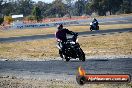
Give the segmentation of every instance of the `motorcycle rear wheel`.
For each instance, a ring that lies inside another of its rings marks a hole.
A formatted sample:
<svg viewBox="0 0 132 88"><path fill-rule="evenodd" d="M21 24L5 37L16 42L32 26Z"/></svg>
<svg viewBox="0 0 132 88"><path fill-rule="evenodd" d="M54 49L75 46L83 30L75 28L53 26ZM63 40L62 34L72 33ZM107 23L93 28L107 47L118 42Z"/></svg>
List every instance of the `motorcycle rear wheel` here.
<svg viewBox="0 0 132 88"><path fill-rule="evenodd" d="M97 26L97 30L99 30L99 26Z"/></svg>

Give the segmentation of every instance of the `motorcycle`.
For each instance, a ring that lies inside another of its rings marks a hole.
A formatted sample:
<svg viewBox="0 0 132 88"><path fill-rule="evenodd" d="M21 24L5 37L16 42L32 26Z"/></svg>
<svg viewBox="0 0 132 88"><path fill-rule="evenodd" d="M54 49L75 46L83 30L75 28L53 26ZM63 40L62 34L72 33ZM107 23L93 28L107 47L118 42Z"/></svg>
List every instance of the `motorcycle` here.
<svg viewBox="0 0 132 88"><path fill-rule="evenodd" d="M59 54L62 59L63 60L68 62L70 59L75 58L73 59L79 58L79 60L84 61L85 61L85 54L81 48L80 47L79 42L78 44L78 39L77 38L78 34L75 35L74 34L72 38L68 38L66 42L63 44L65 44L65 48L62 52L61 45L57 45L57 46L59 49Z"/></svg>
<svg viewBox="0 0 132 88"><path fill-rule="evenodd" d="M99 26L95 24L97 23L95 22L91 22L90 25L90 31L97 30L99 30Z"/></svg>

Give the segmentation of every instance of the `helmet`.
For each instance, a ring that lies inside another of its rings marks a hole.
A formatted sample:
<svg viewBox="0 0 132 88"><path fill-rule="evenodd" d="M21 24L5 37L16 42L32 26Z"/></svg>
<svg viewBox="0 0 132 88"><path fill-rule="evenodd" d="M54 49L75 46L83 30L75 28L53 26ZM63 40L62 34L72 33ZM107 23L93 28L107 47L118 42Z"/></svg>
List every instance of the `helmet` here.
<svg viewBox="0 0 132 88"><path fill-rule="evenodd" d="M94 17L93 20L96 20Z"/></svg>
<svg viewBox="0 0 132 88"><path fill-rule="evenodd" d="M59 30L63 29L63 25L61 24L57 26L58 30Z"/></svg>

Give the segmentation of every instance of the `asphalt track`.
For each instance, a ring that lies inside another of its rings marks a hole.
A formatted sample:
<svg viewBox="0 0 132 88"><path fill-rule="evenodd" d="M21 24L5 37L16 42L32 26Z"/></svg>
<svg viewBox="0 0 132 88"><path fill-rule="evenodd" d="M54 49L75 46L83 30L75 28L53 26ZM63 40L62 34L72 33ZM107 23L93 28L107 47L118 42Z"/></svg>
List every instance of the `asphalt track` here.
<svg viewBox="0 0 132 88"><path fill-rule="evenodd" d="M72 60L69 62L65 62L59 59L46 61L0 61L0 77L3 76L13 76L25 78L29 78L46 79L50 79L67 80L74 80L75 82L75 76L77 72L78 67L80 66L84 67L84 68L89 75L90 73L97 74L128 74L132 75L132 56L116 56L118 57L112 56L104 56L106 57L100 56L96 56L92 57L86 57L86 61L84 62L82 62L78 60ZM54 34L49 34L47 35L38 35L30 36L18 37L4 38L0 38L0 43L5 42L13 42L26 41L40 39L54 38ZM109 34L127 32L132 32L132 28L127 28L125 29L118 29L108 30L104 30L89 32L80 32L79 35L82 36L92 36Z"/></svg>
<svg viewBox="0 0 132 88"><path fill-rule="evenodd" d="M28 36L16 37L4 38L0 38L0 43L5 42L15 42L26 41L35 40L42 39L55 38L55 35L53 34L48 34L46 35L40 35ZM112 29L108 30L104 30L94 31L90 32L92 31L83 32L79 32L79 36L81 36L85 35L90 36L102 34L118 33L125 32L132 32L132 28L127 28L123 29L114 29L110 30Z"/></svg>
<svg viewBox="0 0 132 88"><path fill-rule="evenodd" d="M65 62L61 60L57 60L41 61L0 61L0 76L12 76L29 78L46 79L54 79L67 80L72 78L69 77L75 78L77 71L78 67L81 66L85 69L87 73L98 74L131 74L132 76L132 56L126 57L123 56L119 57L104 57L100 56L102 57L91 57L93 58L87 57L87 58L85 62L82 62L78 60L72 60L69 62ZM71 79L73 80L75 80L75 79Z"/></svg>
<svg viewBox="0 0 132 88"><path fill-rule="evenodd" d="M0 43L5 42L17 42L26 41L35 40L42 39L55 38L54 34L49 34L45 35L37 35L29 36L15 37L4 38L0 38ZM111 18L104 18L106 19L102 18L98 19L99 23L104 25L113 24L121 24L119 25L124 24L131 24L132 22L132 16L128 16L126 17ZM132 28L127 28L123 29L116 29L110 30L112 29L103 30L91 32L90 33L89 28L87 32L79 32L79 33L80 36L85 35L89 35L87 36L91 35L90 36L94 34L94 35L97 34L98 35L99 34L110 33L119 32L117 33L123 32L127 32L132 31ZM87 24L78 24L75 26L82 25L89 25ZM92 21L90 20L86 20L87 23L89 23Z"/></svg>

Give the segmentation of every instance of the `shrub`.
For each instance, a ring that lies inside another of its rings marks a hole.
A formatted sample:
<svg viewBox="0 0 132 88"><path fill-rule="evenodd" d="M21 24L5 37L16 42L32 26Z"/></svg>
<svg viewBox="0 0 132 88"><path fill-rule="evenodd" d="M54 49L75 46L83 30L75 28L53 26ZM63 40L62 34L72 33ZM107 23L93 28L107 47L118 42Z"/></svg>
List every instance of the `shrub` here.
<svg viewBox="0 0 132 88"><path fill-rule="evenodd" d="M26 17L26 19L31 21L35 20L35 17L31 15L30 15Z"/></svg>
<svg viewBox="0 0 132 88"><path fill-rule="evenodd" d="M9 25L12 21L13 23L13 18L10 16L4 16L4 21L8 23Z"/></svg>
<svg viewBox="0 0 132 88"><path fill-rule="evenodd" d="M4 19L2 18L0 18L0 25L3 23Z"/></svg>

